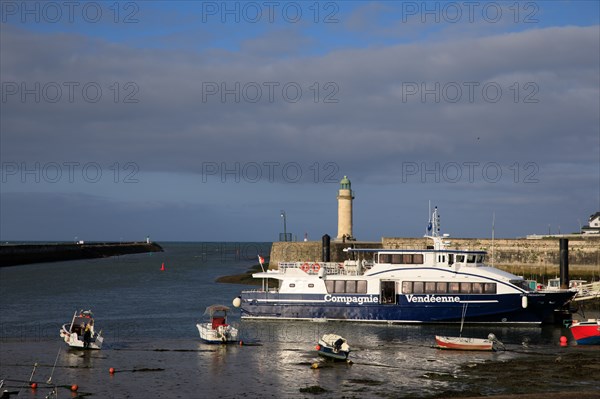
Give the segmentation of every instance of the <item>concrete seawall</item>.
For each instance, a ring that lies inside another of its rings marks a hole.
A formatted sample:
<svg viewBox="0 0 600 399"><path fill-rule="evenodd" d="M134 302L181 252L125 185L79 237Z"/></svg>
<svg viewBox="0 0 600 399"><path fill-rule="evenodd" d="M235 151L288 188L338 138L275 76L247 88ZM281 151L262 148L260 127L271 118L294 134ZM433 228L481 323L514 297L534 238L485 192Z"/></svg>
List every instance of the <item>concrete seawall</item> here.
<svg viewBox="0 0 600 399"><path fill-rule="evenodd" d="M558 272L559 258L559 240L554 238L536 240L520 239L494 239L492 250L492 239L458 238L449 237L447 240L451 242L448 248L453 249L483 250L488 252L488 263L516 274L522 274L526 272L544 275L550 275ZM600 269L600 237L569 238L569 261L571 270L580 272L587 276L598 276ZM322 248L320 240L310 242L274 242L271 249L270 268L277 268L278 262L293 261L322 261ZM427 245L431 245L431 240L423 238L408 238L384 237L380 243L376 242L367 243L359 242L354 245L358 248L415 249L425 249ZM341 262L347 259L347 254L342 251L353 243L331 242L331 262Z"/></svg>
<svg viewBox="0 0 600 399"><path fill-rule="evenodd" d="M162 252L163 250L159 244L142 242L127 242L123 243L109 242L102 243L87 243L83 244L71 243L25 244L14 244L0 245L0 267L11 266L34 263L52 262L81 259L101 258L120 255L151 252Z"/></svg>

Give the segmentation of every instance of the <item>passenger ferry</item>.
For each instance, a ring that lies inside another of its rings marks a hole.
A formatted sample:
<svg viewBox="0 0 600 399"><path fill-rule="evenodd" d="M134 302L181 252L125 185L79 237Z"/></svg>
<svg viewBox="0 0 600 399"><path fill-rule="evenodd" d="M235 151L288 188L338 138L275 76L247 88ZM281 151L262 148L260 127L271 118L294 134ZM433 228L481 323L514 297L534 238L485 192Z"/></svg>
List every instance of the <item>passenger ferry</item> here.
<svg viewBox="0 0 600 399"><path fill-rule="evenodd" d="M486 251L454 250L448 248L447 235L439 235L439 218L436 207L426 235L434 243L426 249L405 250L393 249L343 249L353 258L342 263L324 262L299 262L279 263L279 269L255 273L252 277L264 280L262 289L245 291L233 303L241 308L242 319L290 319L406 323L446 323L461 322L463 305L468 303L468 311L464 318L465 323L539 324L554 321L554 312L565 308L576 292L567 290L533 290L523 278L485 264ZM267 279L276 279L279 283L277 288L269 288L269 284L264 284Z"/></svg>

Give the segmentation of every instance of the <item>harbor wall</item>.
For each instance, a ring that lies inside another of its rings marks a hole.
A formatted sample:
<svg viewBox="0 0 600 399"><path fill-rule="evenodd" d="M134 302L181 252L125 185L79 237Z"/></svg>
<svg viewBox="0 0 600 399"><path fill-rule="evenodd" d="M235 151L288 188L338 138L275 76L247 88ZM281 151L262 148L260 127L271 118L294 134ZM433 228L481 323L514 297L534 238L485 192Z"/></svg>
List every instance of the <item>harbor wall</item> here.
<svg viewBox="0 0 600 399"><path fill-rule="evenodd" d="M104 242L86 243L82 244L74 243L21 244L10 244L0 245L0 267L11 266L34 263L65 261L69 260L101 258L120 255L151 252L163 252L162 247L156 243L149 243L145 242L126 242L122 243L110 242Z"/></svg>
<svg viewBox="0 0 600 399"><path fill-rule="evenodd" d="M488 252L488 258L487 263L517 275L534 274L550 276L558 273L560 252L558 238L549 238L533 240L527 239L494 239L492 248L492 239L462 238L448 237L449 249L483 250ZM600 269L600 237L569 238L569 262L572 275L579 273L585 276L598 276ZM278 262L295 261L320 261L322 257L322 246L320 241L308 242L274 242L271 249L270 268L276 269ZM357 248L416 249L426 249L427 245L431 245L431 240L423 238L413 238L383 237L381 242L358 242L352 244ZM331 242L331 262L341 262L349 258L342 250L353 243Z"/></svg>

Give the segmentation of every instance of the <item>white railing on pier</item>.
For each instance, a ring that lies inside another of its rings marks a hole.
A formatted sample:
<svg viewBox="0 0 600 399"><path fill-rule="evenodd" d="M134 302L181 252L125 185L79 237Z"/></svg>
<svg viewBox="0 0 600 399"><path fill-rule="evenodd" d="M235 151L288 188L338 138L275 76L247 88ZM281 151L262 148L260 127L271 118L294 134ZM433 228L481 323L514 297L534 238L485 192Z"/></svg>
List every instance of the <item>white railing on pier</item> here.
<svg viewBox="0 0 600 399"><path fill-rule="evenodd" d="M279 270L285 273L286 270L291 269L298 269L302 270L310 275L317 275L320 273L324 273L327 275L346 275L351 276L362 275L365 268L368 268L372 265L368 264L363 265L361 262L353 260L347 260L344 262L308 262L310 261L302 262L279 262ZM324 272L320 271L324 268Z"/></svg>

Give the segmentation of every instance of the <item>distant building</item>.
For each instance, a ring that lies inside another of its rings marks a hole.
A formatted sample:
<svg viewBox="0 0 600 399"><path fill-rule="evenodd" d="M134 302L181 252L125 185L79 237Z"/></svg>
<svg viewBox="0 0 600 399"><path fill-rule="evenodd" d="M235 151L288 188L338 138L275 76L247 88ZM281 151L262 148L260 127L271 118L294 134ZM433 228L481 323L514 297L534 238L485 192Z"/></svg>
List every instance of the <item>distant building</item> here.
<svg viewBox="0 0 600 399"><path fill-rule="evenodd" d="M596 212L596 213L590 216L589 219L588 225L582 227L581 229L581 233L584 234L600 234L600 212Z"/></svg>

